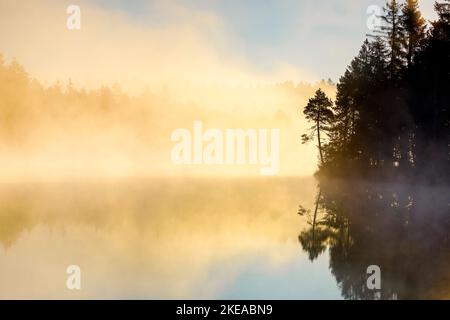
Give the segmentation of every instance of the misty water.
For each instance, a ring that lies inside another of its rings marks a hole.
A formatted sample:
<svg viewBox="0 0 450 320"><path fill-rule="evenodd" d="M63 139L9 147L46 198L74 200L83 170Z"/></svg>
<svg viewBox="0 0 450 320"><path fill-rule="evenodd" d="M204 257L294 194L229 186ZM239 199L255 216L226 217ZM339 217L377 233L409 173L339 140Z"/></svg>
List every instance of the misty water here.
<svg viewBox="0 0 450 320"><path fill-rule="evenodd" d="M216 298L357 299L450 298L450 222L448 189L440 187L415 187L413 191L398 185L329 182L321 185L313 178L149 178L39 183L19 183L3 184L0 189L0 298L135 298L139 299L174 298ZM374 264L381 266L381 290L370 290L366 288L367 267ZM66 268L74 264L81 268L81 290L68 290Z"/></svg>

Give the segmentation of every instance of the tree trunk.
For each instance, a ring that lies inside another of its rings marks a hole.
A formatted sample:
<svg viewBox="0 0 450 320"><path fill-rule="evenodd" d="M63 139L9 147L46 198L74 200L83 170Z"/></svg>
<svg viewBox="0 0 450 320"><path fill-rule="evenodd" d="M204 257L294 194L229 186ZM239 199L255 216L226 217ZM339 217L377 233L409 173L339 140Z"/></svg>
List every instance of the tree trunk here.
<svg viewBox="0 0 450 320"><path fill-rule="evenodd" d="M320 107L319 107L317 115L317 121L316 121L318 142L319 153L320 155L321 165L325 164L324 163L322 149L321 145L320 132Z"/></svg>
<svg viewBox="0 0 450 320"><path fill-rule="evenodd" d="M407 60L408 68L410 68L412 64L412 53L413 49L412 42L412 37L413 37L410 33L408 43L408 47Z"/></svg>
<svg viewBox="0 0 450 320"><path fill-rule="evenodd" d="M319 189L319 192L316 201L315 209L314 213L312 229L313 243L315 242L315 233L316 221L318 210L319 203L321 195L321 189Z"/></svg>

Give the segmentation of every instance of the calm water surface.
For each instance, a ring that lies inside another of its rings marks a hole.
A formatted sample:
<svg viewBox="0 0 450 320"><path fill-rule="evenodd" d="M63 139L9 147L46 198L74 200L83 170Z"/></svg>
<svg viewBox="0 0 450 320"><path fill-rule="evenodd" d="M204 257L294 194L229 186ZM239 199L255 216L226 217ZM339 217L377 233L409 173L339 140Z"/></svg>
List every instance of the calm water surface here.
<svg viewBox="0 0 450 320"><path fill-rule="evenodd" d="M433 196L434 200L419 208L420 196L397 188L369 188L359 185L348 188L335 183L321 187L313 178L229 179L145 179L85 182L5 184L0 187L0 298L190 298L284 298L288 299L393 298L450 298L449 220L448 189L424 189L417 192ZM367 267L371 264L379 264L383 273L381 292L374 292L364 289ZM66 289L66 267L77 264L81 269L81 291ZM409 266L413 261L421 273Z"/></svg>

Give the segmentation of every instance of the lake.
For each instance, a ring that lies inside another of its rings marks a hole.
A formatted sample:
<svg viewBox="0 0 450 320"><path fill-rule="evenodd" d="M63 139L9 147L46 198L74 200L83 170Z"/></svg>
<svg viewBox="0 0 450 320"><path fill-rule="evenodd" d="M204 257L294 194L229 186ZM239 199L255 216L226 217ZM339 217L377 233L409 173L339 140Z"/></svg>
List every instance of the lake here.
<svg viewBox="0 0 450 320"><path fill-rule="evenodd" d="M450 223L448 189L427 187L412 191L398 186L330 183L320 184L313 178L262 178L154 178L3 184L0 188L0 298L51 299L77 299L81 298L118 299L354 299L450 298ZM366 268L373 264L381 266L381 290L365 289ZM66 269L72 265L80 266L81 274L81 290L68 290Z"/></svg>

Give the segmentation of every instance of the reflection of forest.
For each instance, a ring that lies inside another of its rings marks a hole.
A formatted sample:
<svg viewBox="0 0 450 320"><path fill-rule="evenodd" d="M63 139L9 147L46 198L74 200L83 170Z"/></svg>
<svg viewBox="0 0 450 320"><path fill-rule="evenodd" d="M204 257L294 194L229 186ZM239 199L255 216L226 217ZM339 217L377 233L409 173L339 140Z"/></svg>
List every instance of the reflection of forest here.
<svg viewBox="0 0 450 320"><path fill-rule="evenodd" d="M443 187L375 184L369 184L361 182L321 181L315 210L310 211L300 207L299 213L307 218L311 227L300 234L299 240L303 249L309 254L310 260L314 260L328 248L330 256L330 268L342 292L343 297L347 299L413 299L446 298L450 297L450 201L448 197L448 189ZM381 292L369 290L366 285L367 275L366 270L369 265L378 265L381 269Z"/></svg>
<svg viewBox="0 0 450 320"><path fill-rule="evenodd" d="M315 181L311 179L282 178L270 179L222 179L206 178L142 178L98 179L71 181L0 184L0 249L14 250L18 241L42 227L44 234L51 232L73 233L74 229L81 228L75 236L86 233L95 232L104 235L113 235L126 242L135 236L143 242L142 238L155 241L154 245L165 243L176 246L183 236L191 242L201 237L210 240L229 237L230 233L244 235L250 239L255 238L275 239L283 243L296 234L295 222L298 218L289 214L297 203L307 201L315 194ZM298 185L303 187L302 195L298 194ZM249 246L254 244L249 239Z"/></svg>
<svg viewBox="0 0 450 320"><path fill-rule="evenodd" d="M12 247L25 231L29 231L38 225L43 223L51 227L61 221L66 223L91 225L97 227L107 224L103 213L105 209L111 209L117 202L111 197L101 200L94 200L90 189L84 191L79 187L69 187L62 185L55 185L52 187L46 187L31 184L26 186L20 185L14 185L2 186L0 189L0 245L6 248Z"/></svg>

